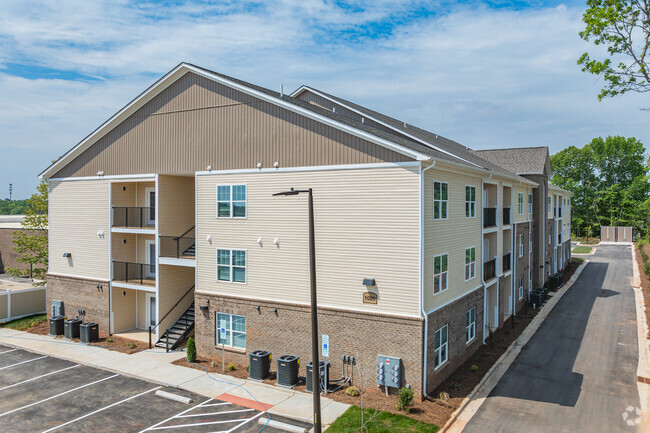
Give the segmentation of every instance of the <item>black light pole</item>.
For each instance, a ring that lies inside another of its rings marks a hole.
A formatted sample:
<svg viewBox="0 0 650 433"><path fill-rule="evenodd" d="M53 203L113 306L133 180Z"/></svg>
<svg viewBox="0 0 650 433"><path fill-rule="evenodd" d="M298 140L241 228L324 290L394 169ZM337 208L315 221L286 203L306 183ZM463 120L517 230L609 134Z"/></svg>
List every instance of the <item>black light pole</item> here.
<svg viewBox="0 0 650 433"><path fill-rule="evenodd" d="M297 195L301 193L309 193L309 244L310 266L311 303L312 347L312 384L314 423L314 433L321 433L322 429L321 416L320 393L320 369L319 360L318 337L317 304L316 277L315 250L314 221L313 198L312 189L300 190L292 190L273 194L273 196L280 196Z"/></svg>

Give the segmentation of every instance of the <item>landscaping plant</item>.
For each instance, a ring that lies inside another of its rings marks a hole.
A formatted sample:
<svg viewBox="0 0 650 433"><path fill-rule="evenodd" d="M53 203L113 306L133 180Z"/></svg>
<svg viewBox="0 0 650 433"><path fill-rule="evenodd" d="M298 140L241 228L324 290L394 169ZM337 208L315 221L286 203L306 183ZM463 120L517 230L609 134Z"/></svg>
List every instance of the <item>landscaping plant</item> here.
<svg viewBox="0 0 650 433"><path fill-rule="evenodd" d="M186 349L187 357L188 362L192 362L192 363L196 361L196 355L197 357L195 342L193 338L189 336L187 343Z"/></svg>
<svg viewBox="0 0 650 433"><path fill-rule="evenodd" d="M413 389L404 387L399 390L398 397L398 402L397 409L404 412L408 413L413 402L414 396Z"/></svg>

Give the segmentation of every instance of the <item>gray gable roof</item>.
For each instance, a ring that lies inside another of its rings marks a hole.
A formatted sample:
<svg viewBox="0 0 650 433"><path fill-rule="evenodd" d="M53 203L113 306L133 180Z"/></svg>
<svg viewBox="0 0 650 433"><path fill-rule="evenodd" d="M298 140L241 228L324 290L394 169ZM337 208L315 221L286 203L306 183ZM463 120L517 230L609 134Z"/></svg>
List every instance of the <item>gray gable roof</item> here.
<svg viewBox="0 0 650 433"><path fill-rule="evenodd" d="M542 147L516 148L484 150L475 151L475 153L484 159L490 161L518 174L542 174L547 176L551 175L550 159L548 147L544 146Z"/></svg>

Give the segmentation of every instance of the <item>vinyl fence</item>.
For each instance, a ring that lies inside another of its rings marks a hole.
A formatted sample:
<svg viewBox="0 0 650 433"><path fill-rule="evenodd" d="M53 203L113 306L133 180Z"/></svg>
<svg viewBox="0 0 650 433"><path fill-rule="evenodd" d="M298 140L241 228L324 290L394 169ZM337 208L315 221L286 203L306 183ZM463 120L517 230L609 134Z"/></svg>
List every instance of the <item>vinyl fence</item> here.
<svg viewBox="0 0 650 433"><path fill-rule="evenodd" d="M38 287L34 288L9 290L0 290L0 323L4 323L13 320L37 314L42 314L46 313L46 287Z"/></svg>
<svg viewBox="0 0 650 433"><path fill-rule="evenodd" d="M601 242L632 242L632 227L605 226L601 226Z"/></svg>

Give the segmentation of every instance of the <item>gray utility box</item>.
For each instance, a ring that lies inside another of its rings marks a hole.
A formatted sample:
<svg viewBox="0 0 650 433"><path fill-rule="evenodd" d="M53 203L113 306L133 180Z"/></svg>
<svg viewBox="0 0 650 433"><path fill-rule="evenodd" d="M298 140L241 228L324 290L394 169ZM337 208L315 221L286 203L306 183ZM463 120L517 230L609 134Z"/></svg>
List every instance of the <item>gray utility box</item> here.
<svg viewBox="0 0 650 433"><path fill-rule="evenodd" d="M277 359L277 379L276 384L280 386L293 388L292 387L298 384L299 361L299 357L292 355L283 355Z"/></svg>
<svg viewBox="0 0 650 433"><path fill-rule="evenodd" d="M80 334L80 329L81 319L68 319L70 320L65 320L64 325L64 337L68 339L79 338Z"/></svg>
<svg viewBox="0 0 650 433"><path fill-rule="evenodd" d="M94 322L88 322L86 323L80 324L80 338L81 342L86 343L97 341L99 340L98 324Z"/></svg>
<svg viewBox="0 0 650 433"><path fill-rule="evenodd" d="M63 316L65 315L64 310L64 305L63 301L57 300L52 300L51 303L51 317Z"/></svg>
<svg viewBox="0 0 650 433"><path fill-rule="evenodd" d="M319 368L320 372L321 382L327 388L329 384L329 375L330 363L327 361L319 361ZM312 363L311 362L306 365L306 392L312 392L313 388L313 381L312 377L313 373Z"/></svg>
<svg viewBox="0 0 650 433"><path fill-rule="evenodd" d="M377 384L391 387L400 388L402 383L402 363L401 358L381 355L377 355L377 370L376 372Z"/></svg>
<svg viewBox="0 0 650 433"><path fill-rule="evenodd" d="M61 316L54 316L49 319L49 335L57 336L64 334L64 325L65 317Z"/></svg>
<svg viewBox="0 0 650 433"><path fill-rule="evenodd" d="M255 380L261 381L269 377L270 373L270 369L271 353L267 351L257 350L249 354L249 378Z"/></svg>

